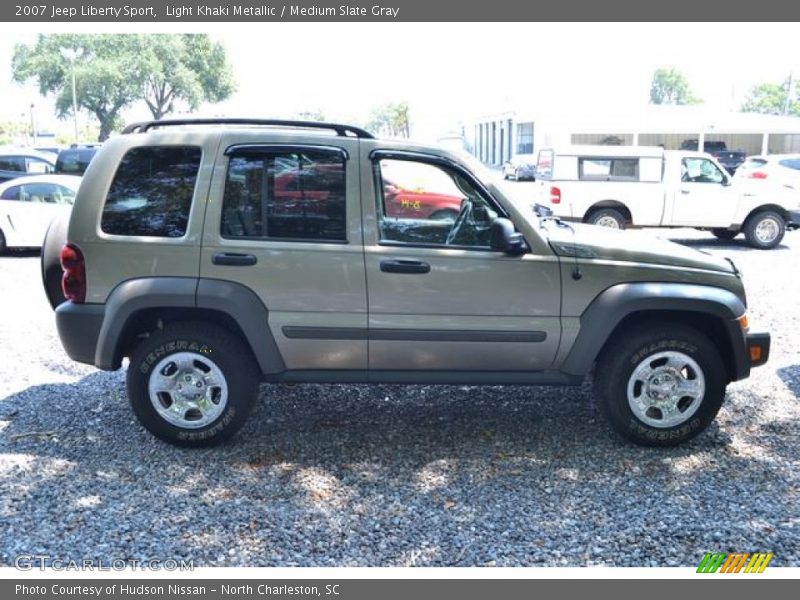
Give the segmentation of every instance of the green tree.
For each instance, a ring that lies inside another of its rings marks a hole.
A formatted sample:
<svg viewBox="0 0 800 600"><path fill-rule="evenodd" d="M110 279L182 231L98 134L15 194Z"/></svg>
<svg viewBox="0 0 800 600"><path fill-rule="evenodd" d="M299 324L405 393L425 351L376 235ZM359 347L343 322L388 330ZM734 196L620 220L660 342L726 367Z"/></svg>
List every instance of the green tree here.
<svg viewBox="0 0 800 600"><path fill-rule="evenodd" d="M54 34L39 36L35 45L31 46L17 44L12 61L13 79L20 83L35 79L42 95L55 95L57 116L64 119L72 113L72 65L61 51L75 52L79 54L74 63L77 105L91 113L98 121L100 126L98 139L103 142L121 123L120 112L125 108L140 98L143 82L138 40L135 36L119 35Z"/></svg>
<svg viewBox="0 0 800 600"><path fill-rule="evenodd" d="M55 95L57 115L62 119L72 114L72 65L64 53L78 53L74 63L77 105L94 116L99 123L99 140L104 141L121 123L121 111L143 99L156 120L176 109L176 102L182 102L192 111L203 101L218 102L231 95L234 85L223 47L211 42L206 35L183 35L55 34L40 35L33 46L17 44L12 61L13 77L18 83L35 80L42 95Z"/></svg>
<svg viewBox="0 0 800 600"><path fill-rule="evenodd" d="M782 84L775 84L769 83L753 86L741 108L741 112L751 112L775 115L786 115L800 116L800 97L789 79Z"/></svg>
<svg viewBox="0 0 800 600"><path fill-rule="evenodd" d="M655 71L653 75L650 92L650 101L654 104L664 104L681 105L696 104L700 102L691 92L688 82L682 73L674 68L670 67L668 68L660 68Z"/></svg>
<svg viewBox="0 0 800 600"><path fill-rule="evenodd" d="M408 103L404 101L397 103L389 103L381 106L373 110L366 128L380 135L386 135L396 137L404 137L406 138L410 136L410 111Z"/></svg>
<svg viewBox="0 0 800 600"><path fill-rule="evenodd" d="M189 110L194 111L204 102L216 103L228 99L236 88L224 48L220 44L212 42L206 34L183 34L179 35L138 35L138 42L141 47L139 57L144 75L143 93L145 101L156 121L176 109L176 102L182 102Z"/></svg>

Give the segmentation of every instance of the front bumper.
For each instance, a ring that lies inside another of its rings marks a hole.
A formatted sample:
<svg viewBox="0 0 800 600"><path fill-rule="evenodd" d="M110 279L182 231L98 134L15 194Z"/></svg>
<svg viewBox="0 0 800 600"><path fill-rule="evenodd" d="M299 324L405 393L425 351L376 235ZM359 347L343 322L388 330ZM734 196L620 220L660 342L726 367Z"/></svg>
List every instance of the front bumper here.
<svg viewBox="0 0 800 600"><path fill-rule="evenodd" d="M745 338L748 362L751 368L760 366L766 363L769 357L771 338L769 333L747 333Z"/></svg>

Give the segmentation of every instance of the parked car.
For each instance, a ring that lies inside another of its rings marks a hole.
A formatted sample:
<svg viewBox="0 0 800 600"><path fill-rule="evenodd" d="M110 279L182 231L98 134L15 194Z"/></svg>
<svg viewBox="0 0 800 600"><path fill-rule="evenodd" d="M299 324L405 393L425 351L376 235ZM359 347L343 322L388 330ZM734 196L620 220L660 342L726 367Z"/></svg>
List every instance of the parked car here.
<svg viewBox="0 0 800 600"><path fill-rule="evenodd" d="M73 145L68 148L61 150L58 155L55 165L55 173L75 175L83 175L92 159L100 146L95 144L83 145Z"/></svg>
<svg viewBox="0 0 800 600"><path fill-rule="evenodd" d="M551 209L555 215L565 219L620 229L631 227L691 227L710 231L718 238L731 239L742 231L751 246L763 249L773 248L780 243L786 230L800 227L800 196L787 189L776 186L757 188L741 185L731 185L733 179L712 156L704 153L679 151L666 151L659 147L572 146L559 149L543 149L539 155L538 176L538 203Z"/></svg>
<svg viewBox="0 0 800 600"><path fill-rule="evenodd" d="M69 211L74 201L80 182L80 177L60 175L39 175L19 177L0 184L0 254L9 248L20 247L41 248L49 223L58 215Z"/></svg>
<svg viewBox="0 0 800 600"><path fill-rule="evenodd" d="M739 167L734 178L735 181L748 180L766 181L800 191L800 154L772 154L774 155L756 156L748 157L744 163Z"/></svg>
<svg viewBox="0 0 800 600"><path fill-rule="evenodd" d="M510 160L505 162L502 166L503 179L513 179L519 181L526 179L531 180L535 180L535 174L536 156L533 154L518 154L513 156Z"/></svg>
<svg viewBox="0 0 800 600"><path fill-rule="evenodd" d="M260 382L352 382L375 383L581 385L591 373L600 408L616 432L636 443L666 447L688 440L709 426L723 403L727 383L744 378L769 357L770 336L750 329L741 274L731 261L676 244L583 225L571 226L518 207L479 169L444 149L375 138L361 128L339 124L236 119L204 119L140 122L105 144L84 177L71 215L52 224L41 255L45 282L60 248L64 302L47 286L62 344L71 359L115 371L128 357L127 390L132 409L142 425L159 438L178 445L205 446L224 441L241 428L256 401ZM308 186L327 193L323 227L318 214L273 217L277 159L296 165L302 155L326 164L325 176ZM455 221L388 216L384 175L410 189L455 190L463 199ZM247 208L249 231L230 224Z"/></svg>
<svg viewBox="0 0 800 600"><path fill-rule="evenodd" d="M0 182L7 181L14 178L28 174L45 174L54 172L55 167L55 161L53 155L49 153L39 152L29 148L5 148L0 150Z"/></svg>
<svg viewBox="0 0 800 600"><path fill-rule="evenodd" d="M728 149L726 142L718 140L706 140L704 143L703 151L712 155L732 176L746 158L746 152L740 151L733 151ZM681 150L698 151L699 141L697 138L684 140L680 148Z"/></svg>

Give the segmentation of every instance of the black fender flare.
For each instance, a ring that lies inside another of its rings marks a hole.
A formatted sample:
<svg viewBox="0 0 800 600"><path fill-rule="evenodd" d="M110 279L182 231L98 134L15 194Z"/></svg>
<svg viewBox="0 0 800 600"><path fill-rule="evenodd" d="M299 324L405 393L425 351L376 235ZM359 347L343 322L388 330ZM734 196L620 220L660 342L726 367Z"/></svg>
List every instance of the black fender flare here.
<svg viewBox="0 0 800 600"><path fill-rule="evenodd" d="M245 340L264 374L277 373L285 370L284 363L268 324L268 310L255 293L241 284L219 280L182 277L151 277L132 279L121 283L113 289L106 301L103 321L98 337L95 354L95 364L99 369L114 370L121 366L120 345L127 326L137 313L144 310L162 308L206 309L224 313L236 322L243 333Z"/></svg>
<svg viewBox="0 0 800 600"><path fill-rule="evenodd" d="M662 311L698 313L722 321L730 341L734 359L734 380L747 377L750 368L746 353L746 345L744 333L737 320L747 311L743 298L724 288L694 284L637 282L614 285L597 296L581 315L579 332L561 368L567 374L585 376L590 370L602 349L618 325L627 317L635 313L647 311Z"/></svg>

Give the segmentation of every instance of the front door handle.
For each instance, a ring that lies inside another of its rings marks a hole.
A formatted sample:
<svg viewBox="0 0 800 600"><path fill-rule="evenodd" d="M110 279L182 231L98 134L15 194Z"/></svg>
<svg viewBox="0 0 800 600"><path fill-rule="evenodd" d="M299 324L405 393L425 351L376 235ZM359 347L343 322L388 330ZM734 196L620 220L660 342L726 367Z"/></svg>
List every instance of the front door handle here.
<svg viewBox="0 0 800 600"><path fill-rule="evenodd" d="M681 194L687 195L691 193L690 190L684 189L682 189L680 190Z"/></svg>
<svg viewBox="0 0 800 600"><path fill-rule="evenodd" d="M381 271L387 273L416 274L424 274L430 272L430 265L425 262L414 260L398 259L382 260L380 266Z"/></svg>
<svg viewBox="0 0 800 600"><path fill-rule="evenodd" d="M227 266L251 266L257 264L257 258L254 254L233 253L225 252L216 254L212 258L213 264Z"/></svg>

